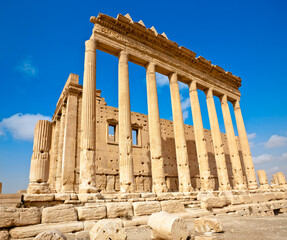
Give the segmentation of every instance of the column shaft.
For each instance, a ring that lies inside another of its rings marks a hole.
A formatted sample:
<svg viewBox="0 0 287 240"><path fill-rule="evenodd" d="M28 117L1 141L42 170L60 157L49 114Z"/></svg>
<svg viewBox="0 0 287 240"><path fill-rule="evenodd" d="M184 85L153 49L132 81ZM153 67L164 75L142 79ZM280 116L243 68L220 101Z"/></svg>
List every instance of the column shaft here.
<svg viewBox="0 0 287 240"><path fill-rule="evenodd" d="M246 189L246 184L245 186L242 168L237 145L234 130L232 121L226 95L221 96L221 104L224 121L225 128L226 132L228 146L230 158L231 159L232 169L234 179L233 184L233 188L239 190Z"/></svg>
<svg viewBox="0 0 287 240"><path fill-rule="evenodd" d="M122 51L119 56L119 63L118 76L119 84L118 82L119 98L119 152L119 157L120 179L120 188L121 192L134 192L135 188L134 179L133 156L132 145L132 139L131 118L130 101L129 78L128 59L128 55L126 52Z"/></svg>
<svg viewBox="0 0 287 240"><path fill-rule="evenodd" d="M66 115L66 120L64 134L63 150L62 175L61 174L62 180L62 192L70 193L74 192L75 169L76 161L76 150L77 128L77 117L78 103L78 99L77 94L69 93L67 102Z"/></svg>
<svg viewBox="0 0 287 240"><path fill-rule="evenodd" d="M51 122L44 120L39 120L36 125L34 133L34 137L33 152L31 161L30 172L30 180L27 192L32 194L39 193L49 193L50 191L48 182L49 174L49 153L51 145L51 135L52 127Z"/></svg>
<svg viewBox="0 0 287 240"><path fill-rule="evenodd" d="M96 132L96 43L94 39L91 39L85 42L86 51L85 54L84 77L83 82L82 107L81 124L81 131L82 135L81 140L80 167L80 176L79 193L90 193L97 192L96 183L95 160L95 152L96 148L95 144Z"/></svg>
<svg viewBox="0 0 287 240"><path fill-rule="evenodd" d="M223 147L219 125L216 109L214 101L213 92L210 88L205 91L210 125L212 138L215 157L216 164L217 168L217 172L219 185L219 190L230 190L231 187L230 187L226 162L225 155Z"/></svg>
<svg viewBox="0 0 287 240"><path fill-rule="evenodd" d="M201 113L200 106L198 98L197 86L195 81L192 81L189 85L189 90L191 105L192 115L194 128L195 140L197 155L199 166L200 174L201 190L203 191L212 190L211 181L210 170L208 160L208 154L206 144L206 139L204 135L204 131L203 126Z"/></svg>
<svg viewBox="0 0 287 240"><path fill-rule="evenodd" d="M247 136L240 106L239 102L238 100L234 102L234 112L236 120L239 138L239 141L241 145L241 148L243 159L245 170L246 175L249 189L257 189L258 187L257 181L256 179L256 175L253 163L250 149Z"/></svg>
<svg viewBox="0 0 287 240"><path fill-rule="evenodd" d="M155 71L155 66L153 63L149 63L147 67L146 77L147 83L147 89L148 111L149 137L150 141L150 145L151 165L152 170L153 192L166 192L167 188L165 180L164 166L164 162L162 154L162 150L161 129L159 111L157 91Z"/></svg>
<svg viewBox="0 0 287 240"><path fill-rule="evenodd" d="M190 174L188 155L186 142L185 135L184 127L180 97L177 75L176 73L173 73L169 76L170 80L170 85L171 99L172 107L173 121L174 131L176 150L176 154L178 173L179 191L184 192L188 192L193 190L191 183Z"/></svg>
<svg viewBox="0 0 287 240"><path fill-rule="evenodd" d="M258 170L257 172L260 188L260 189L265 190L270 188L269 185L267 176L265 171L263 170Z"/></svg>

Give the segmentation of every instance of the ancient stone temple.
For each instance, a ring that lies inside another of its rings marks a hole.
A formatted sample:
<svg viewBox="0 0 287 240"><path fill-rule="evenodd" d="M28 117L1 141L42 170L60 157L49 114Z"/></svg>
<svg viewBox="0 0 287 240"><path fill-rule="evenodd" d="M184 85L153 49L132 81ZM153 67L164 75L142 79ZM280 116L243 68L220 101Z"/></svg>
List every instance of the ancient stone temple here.
<svg viewBox="0 0 287 240"><path fill-rule="evenodd" d="M240 107L240 93L241 79L200 56L168 39L166 35L157 33L154 27L147 29L142 21L134 23L129 15L119 15L116 19L100 13L98 17L91 17L91 21L94 25L92 36L86 43L83 86L79 85L79 75L70 74L59 100L51 123L47 121L39 121L36 127L28 193L60 192L65 193L94 193L99 191L110 192L163 192L172 191L189 192L195 190L224 190L235 189L240 190L257 188L257 182L243 119ZM96 90L96 53L100 50L118 57L118 96L118 109L107 105L101 95L100 90ZM130 61L146 68L146 76L148 107L148 116L130 111L129 69L127 65ZM159 111L155 72L169 76L173 122L159 118ZM188 85L194 126L184 125L183 120L178 83L179 81ZM198 91L205 91L211 130L204 130L198 96ZM226 134L220 132L214 101L215 96L220 98ZM239 137L235 137L234 128L230 114L230 110L234 110ZM235 108L229 109L228 102L232 103Z"/></svg>

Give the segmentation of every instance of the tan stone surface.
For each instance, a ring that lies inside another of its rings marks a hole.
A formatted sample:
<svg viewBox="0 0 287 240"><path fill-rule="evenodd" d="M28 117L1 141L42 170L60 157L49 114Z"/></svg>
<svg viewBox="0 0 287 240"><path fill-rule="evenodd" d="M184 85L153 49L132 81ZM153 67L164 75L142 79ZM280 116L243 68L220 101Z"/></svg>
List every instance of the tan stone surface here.
<svg viewBox="0 0 287 240"><path fill-rule="evenodd" d="M27 202L33 202L38 201L45 202L54 201L55 197L54 194L24 194L24 201Z"/></svg>
<svg viewBox="0 0 287 240"><path fill-rule="evenodd" d="M153 239L157 239L176 240L187 239L189 232L186 224L184 220L173 214L170 214L166 212L162 211L162 212L152 214L149 219L148 224L151 228L153 230L152 235L153 235Z"/></svg>
<svg viewBox="0 0 287 240"><path fill-rule="evenodd" d="M47 231L53 229L57 230L63 233L74 232L80 231L83 230L84 226L83 222L68 222L70 223L66 223L46 224L41 224L30 226L20 227L16 227L10 230L10 234L12 238L19 239L27 238L36 236L37 235L42 232Z"/></svg>
<svg viewBox="0 0 287 240"><path fill-rule="evenodd" d="M227 206L231 204L231 201L225 197L209 197L211 198L206 198L201 201L201 208L204 209L221 208Z"/></svg>
<svg viewBox="0 0 287 240"><path fill-rule="evenodd" d="M210 232L218 233L223 231L223 227L222 223L219 219L209 218L200 218L194 220L194 228L195 232L201 233L205 233Z"/></svg>
<svg viewBox="0 0 287 240"><path fill-rule="evenodd" d="M152 231L150 227L146 226L138 226L136 227L126 227L120 230L118 235L117 238L121 240L151 240L152 235Z"/></svg>
<svg viewBox="0 0 287 240"><path fill-rule="evenodd" d="M106 207L105 205L98 204L94 204L96 205L90 206L79 207L77 208L78 216L79 220L95 220L104 218L107 216L107 212Z"/></svg>
<svg viewBox="0 0 287 240"><path fill-rule="evenodd" d="M106 203L107 211L107 217L110 218L125 217L129 217L133 216L132 203L128 202L120 202L116 203Z"/></svg>
<svg viewBox="0 0 287 240"><path fill-rule="evenodd" d="M257 173L258 176L260 189L265 190L265 189L269 189L270 188L269 185L267 176L265 170L258 170Z"/></svg>
<svg viewBox="0 0 287 240"><path fill-rule="evenodd" d="M184 204L181 202L177 200L170 200L166 201L161 201L160 204L162 208L162 211L165 211L169 213L184 212L185 212Z"/></svg>
<svg viewBox="0 0 287 240"><path fill-rule="evenodd" d="M124 228L123 227L123 225L122 220L118 219L103 219L105 220L101 220L94 224L93 228L90 231L90 240L105 240L110 239L114 240L119 239L118 237L120 229Z"/></svg>
<svg viewBox="0 0 287 240"><path fill-rule="evenodd" d="M60 231L54 230L49 230L44 232L43 232L37 235L34 239L35 240L67 240L67 239Z"/></svg>
<svg viewBox="0 0 287 240"><path fill-rule="evenodd" d="M75 209L74 206L70 205L58 205L60 206L50 207L44 208L42 211L42 223L57 223L69 221L76 221L77 219L77 214Z"/></svg>
<svg viewBox="0 0 287 240"><path fill-rule="evenodd" d="M9 240L9 234L8 230L0 230L0 239L3 240Z"/></svg>
<svg viewBox="0 0 287 240"><path fill-rule="evenodd" d="M154 213L162 211L161 210L161 204L157 201L148 201L146 202L134 202L133 205L132 203L135 216L137 216L150 215Z"/></svg>

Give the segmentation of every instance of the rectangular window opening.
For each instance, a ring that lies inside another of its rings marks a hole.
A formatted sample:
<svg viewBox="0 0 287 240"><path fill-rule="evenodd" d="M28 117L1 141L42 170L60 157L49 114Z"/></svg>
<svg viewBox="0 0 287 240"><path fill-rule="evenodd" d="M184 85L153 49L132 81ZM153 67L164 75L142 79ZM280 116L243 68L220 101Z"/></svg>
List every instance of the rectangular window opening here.
<svg viewBox="0 0 287 240"><path fill-rule="evenodd" d="M139 145L138 136L139 138L138 133L138 129L132 129L132 139L133 145Z"/></svg>
<svg viewBox="0 0 287 240"><path fill-rule="evenodd" d="M111 142L116 142L116 137L115 139L116 135L116 126L114 125L109 125L108 132L109 130L108 135L108 141Z"/></svg>

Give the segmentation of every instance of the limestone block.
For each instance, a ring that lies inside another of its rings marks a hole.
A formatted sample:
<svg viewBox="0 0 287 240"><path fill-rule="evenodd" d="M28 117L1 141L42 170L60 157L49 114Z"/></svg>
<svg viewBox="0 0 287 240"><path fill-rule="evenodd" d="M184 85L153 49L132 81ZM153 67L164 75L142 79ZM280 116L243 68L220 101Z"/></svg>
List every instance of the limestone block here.
<svg viewBox="0 0 287 240"><path fill-rule="evenodd" d="M171 213L181 212L185 212L184 204L182 202L175 200L171 200L169 201L161 201L162 212L163 211L165 211Z"/></svg>
<svg viewBox="0 0 287 240"><path fill-rule="evenodd" d="M41 223L40 222L41 214L40 215L40 210L37 208L7 208L1 207L0 210L0 228L15 226L22 226Z"/></svg>
<svg viewBox="0 0 287 240"><path fill-rule="evenodd" d="M78 200L80 200L82 202L88 202L90 200L94 200L103 198L101 196L101 194L97 193L85 193L83 194L78 194Z"/></svg>
<svg viewBox="0 0 287 240"><path fill-rule="evenodd" d="M77 214L75 208L72 206L74 205L57 205L59 206L52 207L48 207L43 209L42 212L42 223L53 223L62 222L73 221L77 221Z"/></svg>
<svg viewBox="0 0 287 240"><path fill-rule="evenodd" d="M66 235L68 240L90 240L90 236L88 231L79 231L81 232L71 233L67 233Z"/></svg>
<svg viewBox="0 0 287 240"><path fill-rule="evenodd" d="M144 202L135 202L133 203L134 215L137 216L150 215L154 213L162 211L161 210L161 206L159 202L157 201L148 201Z"/></svg>
<svg viewBox="0 0 287 240"><path fill-rule="evenodd" d="M44 232L43 232L37 235L34 239L35 240L67 240L67 239L60 231L56 230L49 230Z"/></svg>
<svg viewBox="0 0 287 240"><path fill-rule="evenodd" d="M231 204L230 200L224 197L213 197L209 198L204 198L201 202L201 208L204 209L221 208L227 206Z"/></svg>
<svg viewBox="0 0 287 240"><path fill-rule="evenodd" d="M272 201L276 199L275 194L270 192L271 193L263 193L264 201L265 202Z"/></svg>
<svg viewBox="0 0 287 240"><path fill-rule="evenodd" d="M112 192L115 191L115 176L113 175L108 175L106 178L107 183L106 185L106 189L108 192Z"/></svg>
<svg viewBox="0 0 287 240"><path fill-rule="evenodd" d="M239 195L239 197L244 204L249 204L253 202L252 197L251 199L250 195Z"/></svg>
<svg viewBox="0 0 287 240"><path fill-rule="evenodd" d="M276 200L280 200L284 199L284 193L280 192L276 192L274 193Z"/></svg>
<svg viewBox="0 0 287 240"><path fill-rule="evenodd" d="M228 198L231 202L232 205L238 205L243 203L242 199L238 196L235 195L230 198Z"/></svg>
<svg viewBox="0 0 287 240"><path fill-rule="evenodd" d="M149 219L148 224L152 229L152 238L155 239L176 240L178 240L187 239L189 232L186 224L184 220L181 218L173 214L170 214L166 212L162 211L162 212L152 214Z"/></svg>
<svg viewBox="0 0 287 240"><path fill-rule="evenodd" d="M81 222L68 222L70 223L66 223L46 224L41 224L29 226L21 227L16 227L10 230L10 234L12 238L19 239L27 238L36 236L37 235L42 232L47 231L53 229L55 229L63 233L73 232L82 231L85 225Z"/></svg>
<svg viewBox="0 0 287 240"><path fill-rule="evenodd" d="M214 236L195 236L194 240L216 240L218 239Z"/></svg>
<svg viewBox="0 0 287 240"><path fill-rule="evenodd" d="M3 240L9 240L9 234L8 230L0 230L0 239Z"/></svg>
<svg viewBox="0 0 287 240"><path fill-rule="evenodd" d="M121 219L102 219L104 220L99 220L98 222L94 224L93 228L90 231L90 240L105 240L110 239L114 240L118 239L117 237L119 230L123 228L123 224Z"/></svg>
<svg viewBox="0 0 287 240"><path fill-rule="evenodd" d="M156 196L156 194L154 193L141 193L141 197L144 198L155 198Z"/></svg>
<svg viewBox="0 0 287 240"><path fill-rule="evenodd" d="M215 197L212 192L199 192L197 195L197 200L201 201L202 200L205 198L210 198Z"/></svg>
<svg viewBox="0 0 287 240"><path fill-rule="evenodd" d="M24 194L24 202L34 202L38 201L43 202L54 201L55 197L54 199L54 194Z"/></svg>
<svg viewBox="0 0 287 240"><path fill-rule="evenodd" d="M222 223L219 219L209 218L200 218L194 220L194 226L195 232L201 233L214 232L218 233L223 231L223 227Z"/></svg>
<svg viewBox="0 0 287 240"><path fill-rule="evenodd" d="M105 190L106 189L107 181L106 175L96 175L96 187L101 190Z"/></svg>
<svg viewBox="0 0 287 240"><path fill-rule="evenodd" d="M128 217L133 216L132 203L128 202L120 202L116 203L106 203L107 210L107 214L108 218L126 217Z"/></svg>
<svg viewBox="0 0 287 240"><path fill-rule="evenodd" d="M259 203L264 202L264 199L263 194L259 193L255 194L252 194L251 196L253 203Z"/></svg>
<svg viewBox="0 0 287 240"><path fill-rule="evenodd" d="M152 232L151 228L147 226L136 226L138 227L132 226L134 227L126 227L120 230L118 235L118 239L123 240L151 240Z"/></svg>
<svg viewBox="0 0 287 240"><path fill-rule="evenodd" d="M56 201L60 201L71 200L71 195L66 193L56 193L55 195L55 199Z"/></svg>
<svg viewBox="0 0 287 240"><path fill-rule="evenodd" d="M92 206L77 207L78 216L79 220L94 220L101 219L105 218L107 214L106 211L106 206L101 204L96 204Z"/></svg>

